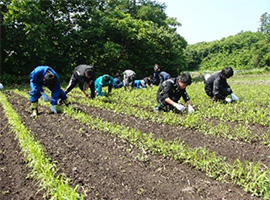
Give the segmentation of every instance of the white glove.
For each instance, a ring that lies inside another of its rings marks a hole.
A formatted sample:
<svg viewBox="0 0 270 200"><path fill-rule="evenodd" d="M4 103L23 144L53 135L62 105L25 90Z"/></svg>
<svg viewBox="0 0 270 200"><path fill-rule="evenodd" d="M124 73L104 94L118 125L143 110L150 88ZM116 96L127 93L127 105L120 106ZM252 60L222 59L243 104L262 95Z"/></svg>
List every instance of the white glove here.
<svg viewBox="0 0 270 200"><path fill-rule="evenodd" d="M48 102L49 100L49 99L48 95L43 92L41 93L43 100L43 101Z"/></svg>
<svg viewBox="0 0 270 200"><path fill-rule="evenodd" d="M239 100L239 96L238 98L234 93L231 94L232 100L237 101Z"/></svg>
<svg viewBox="0 0 270 200"><path fill-rule="evenodd" d="M190 113L194 112L194 108L189 104L188 107L188 112Z"/></svg>
<svg viewBox="0 0 270 200"><path fill-rule="evenodd" d="M174 107L180 111L184 111L185 110L185 106L184 106L181 104L176 103L175 105L174 103Z"/></svg>
<svg viewBox="0 0 270 200"><path fill-rule="evenodd" d="M228 103L231 103L232 101L232 99L227 97L226 99L225 97L225 101Z"/></svg>

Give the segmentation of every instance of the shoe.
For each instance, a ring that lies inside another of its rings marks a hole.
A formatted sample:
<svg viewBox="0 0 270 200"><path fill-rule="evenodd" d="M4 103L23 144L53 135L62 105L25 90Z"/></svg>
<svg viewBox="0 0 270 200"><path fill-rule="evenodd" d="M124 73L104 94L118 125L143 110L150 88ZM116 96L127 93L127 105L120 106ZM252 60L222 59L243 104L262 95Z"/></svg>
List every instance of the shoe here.
<svg viewBox="0 0 270 200"><path fill-rule="evenodd" d="M159 104L155 107L154 108L154 112L160 112L161 110L161 104Z"/></svg>
<svg viewBox="0 0 270 200"><path fill-rule="evenodd" d="M37 109L33 109L33 111L31 117L32 117L36 118L38 114L38 113Z"/></svg>

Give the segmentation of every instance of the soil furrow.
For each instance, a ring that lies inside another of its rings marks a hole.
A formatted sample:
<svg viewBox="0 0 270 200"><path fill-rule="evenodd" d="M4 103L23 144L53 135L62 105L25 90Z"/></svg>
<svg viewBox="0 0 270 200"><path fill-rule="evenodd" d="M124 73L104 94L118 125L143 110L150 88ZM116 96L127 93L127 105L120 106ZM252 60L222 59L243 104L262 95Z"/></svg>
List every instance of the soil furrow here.
<svg viewBox="0 0 270 200"><path fill-rule="evenodd" d="M8 98L24 122L28 129L32 131L35 136L41 143L47 151L49 156L54 160L58 162L58 166L71 180L73 187L78 183L81 187L80 191L86 195L86 199L223 199L257 199L243 191L237 186L221 183L205 176L205 174L192 168L164 158L146 153L142 150L135 148L126 142L102 132L90 128L62 114L52 115L48 114L49 108L40 107L41 115L36 119L32 119L29 112L27 110L30 105L28 100L17 95L11 94Z"/></svg>
<svg viewBox="0 0 270 200"><path fill-rule="evenodd" d="M131 127L139 129L142 133L153 133L154 138L162 138L166 140L173 140L179 137L183 143L193 148L206 147L210 151L215 151L216 155L226 157L230 163L239 158L243 162L247 161L254 162L259 162L263 163L267 166L270 166L270 148L265 145L260 144L256 143L246 143L244 142L231 140L226 138L209 135L205 135L204 133L194 130L183 127L157 123L153 122L149 120L145 120L132 116L127 115L122 113L117 113L112 111L84 105L75 105L80 109L88 114L102 118L110 122L118 123L122 125Z"/></svg>
<svg viewBox="0 0 270 200"><path fill-rule="evenodd" d="M24 160L21 154L21 150L18 143L15 139L14 134L10 133L8 122L3 111L2 105L0 103L0 114L1 118L0 123L1 130L0 141L0 200L27 200L42 199L43 193L42 191L38 192L38 185L37 181L27 176L29 175L31 169L27 168L27 164Z"/></svg>

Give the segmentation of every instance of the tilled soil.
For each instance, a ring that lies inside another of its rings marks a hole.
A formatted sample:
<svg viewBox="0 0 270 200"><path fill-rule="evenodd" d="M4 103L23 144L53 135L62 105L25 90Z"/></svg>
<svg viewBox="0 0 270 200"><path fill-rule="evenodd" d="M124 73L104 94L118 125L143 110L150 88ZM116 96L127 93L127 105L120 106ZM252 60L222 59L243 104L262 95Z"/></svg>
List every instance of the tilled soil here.
<svg viewBox="0 0 270 200"><path fill-rule="evenodd" d="M25 163L19 147L17 142L14 137L14 134L10 133L10 131L7 120L3 112L2 106L0 104L0 114L1 118L0 123L1 130L0 134L0 200L27 200L42 199L42 192L38 192L37 181L27 177L30 172L30 168L27 168L27 164Z"/></svg>
<svg viewBox="0 0 270 200"><path fill-rule="evenodd" d="M48 108L40 106L39 110L42 114L36 119L31 118L29 109L30 105L27 99L13 93L8 93L7 98L21 118L25 125L32 133L36 139L40 141L48 155L54 160L58 162L59 173L64 172L71 181L71 186L80 185L79 192L85 195L85 199L258 199L243 191L239 186L219 182L207 177L204 173L194 169L191 167L165 158L147 153L142 149L138 149L126 142L107 133L92 129L65 115L61 114L51 115ZM158 137L164 138L167 136L171 139L181 135L182 141L185 134L187 139L191 138L188 143L191 147L193 139L196 147L196 133L186 129L181 129L181 134L173 127L165 125L160 125L127 116L122 116L109 111L84 106L82 109L88 114L101 117L109 121L113 121L127 126L136 127L144 132L151 132ZM212 138L213 146L218 146L221 138L216 138L216 142ZM9 165L5 161L4 166ZM125 117L131 120L124 120ZM211 148L216 151L215 147Z"/></svg>
<svg viewBox="0 0 270 200"><path fill-rule="evenodd" d="M238 141L231 140L226 138L209 135L207 135L199 131L194 130L183 127L177 126L173 126L166 124L162 124L150 121L127 115L121 113L117 113L103 109L95 108L87 106L77 105L76 107L90 115L97 116L106 120L112 122L131 127L139 129L142 133L152 133L154 138L161 138L165 140L173 140L180 137L180 141L184 144L192 148L205 147L210 151L215 151L217 156L222 156L227 158L228 162L233 163L236 159L240 159L243 163L245 160L252 162L261 162L270 168L270 148L265 145L261 144L257 142L249 143ZM263 132L264 131L266 132L267 127L263 127L259 125L253 125L254 127L257 126L257 128L249 129L255 132L259 130ZM231 123L232 129L235 125L235 123Z"/></svg>

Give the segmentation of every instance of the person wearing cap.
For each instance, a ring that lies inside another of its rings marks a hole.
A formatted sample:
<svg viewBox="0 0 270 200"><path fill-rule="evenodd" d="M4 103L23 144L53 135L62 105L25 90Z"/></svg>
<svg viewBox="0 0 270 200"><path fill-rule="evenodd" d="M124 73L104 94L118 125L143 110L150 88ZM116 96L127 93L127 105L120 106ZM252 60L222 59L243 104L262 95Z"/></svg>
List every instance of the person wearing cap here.
<svg viewBox="0 0 270 200"><path fill-rule="evenodd" d="M125 90L128 88L131 88L128 90L132 90L134 86L134 82L136 77L136 73L132 70L125 70L123 73L123 82Z"/></svg>
<svg viewBox="0 0 270 200"><path fill-rule="evenodd" d="M108 93L111 93L113 85L114 80L113 77L107 74L105 74L101 76L96 79L95 84L95 91L98 96L104 96L103 92L102 91L102 87L108 86Z"/></svg>
<svg viewBox="0 0 270 200"><path fill-rule="evenodd" d="M227 82L227 79L233 76L234 73L232 68L228 66L229 67L224 67L222 70L211 75L207 74L204 77L205 91L208 96L214 101L223 100L221 101L226 101L227 103L231 103L232 101L236 101L239 99L233 92ZM226 96L231 95L232 98Z"/></svg>
<svg viewBox="0 0 270 200"><path fill-rule="evenodd" d="M187 73L182 73L181 75L176 78L171 78L163 82L160 86L157 92L157 100L158 104L154 109L154 111L171 111L169 110L178 111L183 111L187 108L185 106L177 102L179 101L182 96L184 100L188 107L188 112L191 113L195 110L194 109L192 105L189 97L186 91L186 87L190 85L191 85L192 81L191 76Z"/></svg>
<svg viewBox="0 0 270 200"><path fill-rule="evenodd" d="M59 99L63 101L66 105L69 105L66 94L61 88L60 85L60 80L58 75L51 67L47 66L37 66L30 74L30 88L31 88L29 101L31 102L32 114L33 117L37 117L38 113L38 99L42 96L43 100L45 101L49 101L49 97L45 92L44 94L43 86L46 86L50 91L51 89L51 108L50 108L52 113L57 113L56 106Z"/></svg>
<svg viewBox="0 0 270 200"><path fill-rule="evenodd" d="M121 88L123 85L123 81L121 81L121 78L119 73L117 73L114 78L113 88L118 89L116 88Z"/></svg>
<svg viewBox="0 0 270 200"><path fill-rule="evenodd" d="M76 67L75 68L71 77L68 85L65 90L66 95L67 94L75 87L77 83L79 83L79 87L81 91L85 94L86 98L89 98L89 94L85 92L89 87L91 91L91 98L94 99L95 97L95 85L94 87L95 74L93 66L90 66L85 64L81 64Z"/></svg>

